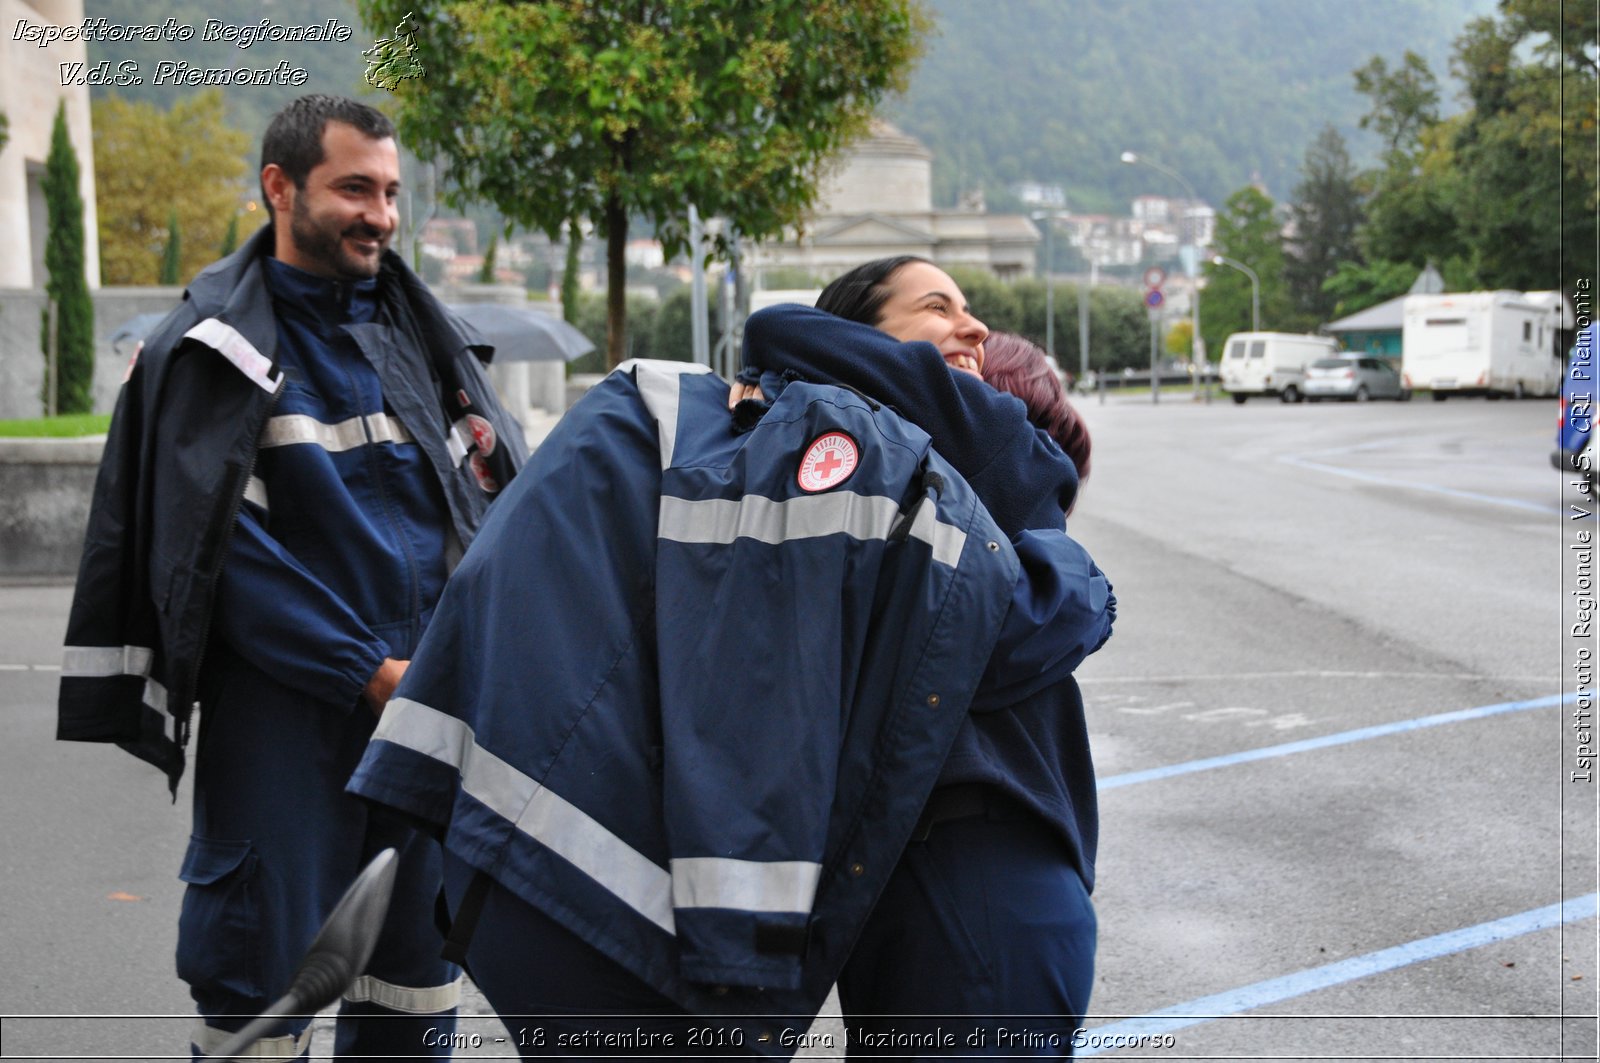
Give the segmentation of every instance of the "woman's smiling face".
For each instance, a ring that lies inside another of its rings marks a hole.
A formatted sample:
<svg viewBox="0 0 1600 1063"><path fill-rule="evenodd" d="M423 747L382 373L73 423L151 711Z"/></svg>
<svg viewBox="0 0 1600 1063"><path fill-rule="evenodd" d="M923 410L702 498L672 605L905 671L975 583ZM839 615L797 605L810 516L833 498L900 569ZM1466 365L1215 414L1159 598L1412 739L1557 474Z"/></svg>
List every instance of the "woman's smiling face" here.
<svg viewBox="0 0 1600 1063"><path fill-rule="evenodd" d="M891 275L887 282L888 296L882 307L876 327L903 342L924 341L934 344L952 369L980 376L983 362L983 342L989 333L987 327L972 314L960 289L945 272L926 262L909 262Z"/></svg>

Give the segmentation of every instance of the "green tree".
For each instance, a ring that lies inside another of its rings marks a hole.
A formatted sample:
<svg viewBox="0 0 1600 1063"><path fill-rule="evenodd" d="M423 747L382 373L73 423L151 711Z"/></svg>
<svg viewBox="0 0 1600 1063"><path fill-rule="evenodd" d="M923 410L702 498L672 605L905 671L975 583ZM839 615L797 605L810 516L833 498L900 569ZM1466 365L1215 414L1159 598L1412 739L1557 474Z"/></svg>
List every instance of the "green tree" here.
<svg viewBox="0 0 1600 1063"><path fill-rule="evenodd" d="M580 223L576 218L569 222L560 294L564 320L575 325L579 323L581 311L580 271L582 247L582 235ZM596 343L597 349L605 350L604 335Z"/></svg>
<svg viewBox="0 0 1600 1063"><path fill-rule="evenodd" d="M1216 252L1249 266L1260 278L1260 315L1262 328L1291 331L1307 326L1294 311L1284 279L1283 239L1273 200L1258 189L1249 185L1230 196L1217 220L1214 242ZM1244 273L1228 265L1205 264L1202 309L1202 332L1208 352L1220 353L1227 335L1252 329L1252 282Z"/></svg>
<svg viewBox="0 0 1600 1063"><path fill-rule="evenodd" d="M1356 263L1361 258L1355 235L1363 216L1358 176L1342 135L1330 125L1325 127L1307 150L1300 183L1295 187L1289 213L1294 231L1293 243L1285 253L1285 279L1296 308L1306 319L1321 323L1332 318L1338 299L1324 287L1342 263Z"/></svg>
<svg viewBox="0 0 1600 1063"><path fill-rule="evenodd" d="M495 261L497 249L498 233L491 238L485 253L478 276L478 282L482 284L495 284Z"/></svg>
<svg viewBox="0 0 1600 1063"><path fill-rule="evenodd" d="M417 27L417 56L427 76L403 85L396 98L403 136L413 151L448 156L456 199L491 202L514 223L555 234L575 218L588 218L607 242L607 356L614 365L626 351L625 248L630 214L652 223L669 256L687 248L687 206L694 203L703 216L723 216L747 239L774 236L801 220L814 201L824 168L847 141L864 130L880 98L903 83L926 23L910 0L827 0L806 4L755 4L742 0L663 0L647 6L612 0L551 0L513 5L409 0L361 0L362 17L373 27L393 26L409 11Z"/></svg>
<svg viewBox="0 0 1600 1063"><path fill-rule="evenodd" d="M219 249L219 257L226 257L234 252L238 248L239 238L238 213L230 215L229 222Z"/></svg>
<svg viewBox="0 0 1600 1063"><path fill-rule="evenodd" d="M171 286L179 285L181 279L181 235L176 206L169 213L167 237L163 251L158 281L160 285Z"/></svg>
<svg viewBox="0 0 1600 1063"><path fill-rule="evenodd" d="M0 112L0 150L3 150L9 139L9 120L5 113Z"/></svg>
<svg viewBox="0 0 1600 1063"><path fill-rule="evenodd" d="M112 96L97 97L93 104L94 148L102 283L109 285L145 285L157 283L168 241L170 214L176 212L179 230L186 236L176 275L183 278L194 276L210 262L247 193L245 153L250 149L247 137L224 124L222 93L213 89L175 100L169 110Z"/></svg>
<svg viewBox="0 0 1600 1063"><path fill-rule="evenodd" d="M42 396L47 406L54 385L57 413L85 413L91 411L94 364L94 317L85 268L84 204L79 189L80 167L68 133L63 102L58 107L41 184L47 217L45 252L47 304L41 316L41 348L46 358L47 372ZM49 303L56 305L54 382L49 367L51 336Z"/></svg>

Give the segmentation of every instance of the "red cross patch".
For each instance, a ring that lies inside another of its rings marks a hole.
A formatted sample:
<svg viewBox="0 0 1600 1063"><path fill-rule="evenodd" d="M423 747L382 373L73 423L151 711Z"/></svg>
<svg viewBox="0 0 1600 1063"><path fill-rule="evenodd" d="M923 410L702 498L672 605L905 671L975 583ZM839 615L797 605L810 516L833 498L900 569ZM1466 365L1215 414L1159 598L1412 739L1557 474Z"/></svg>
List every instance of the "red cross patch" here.
<svg viewBox="0 0 1600 1063"><path fill-rule="evenodd" d="M819 437L808 446L799 466L796 480L802 490L813 493L827 490L842 484L855 470L860 459L857 444L850 436L841 432L829 432Z"/></svg>
<svg viewBox="0 0 1600 1063"><path fill-rule="evenodd" d="M485 456L492 454L496 445L496 436L493 426L487 419L475 414L468 414L465 419L471 431L479 452Z"/></svg>

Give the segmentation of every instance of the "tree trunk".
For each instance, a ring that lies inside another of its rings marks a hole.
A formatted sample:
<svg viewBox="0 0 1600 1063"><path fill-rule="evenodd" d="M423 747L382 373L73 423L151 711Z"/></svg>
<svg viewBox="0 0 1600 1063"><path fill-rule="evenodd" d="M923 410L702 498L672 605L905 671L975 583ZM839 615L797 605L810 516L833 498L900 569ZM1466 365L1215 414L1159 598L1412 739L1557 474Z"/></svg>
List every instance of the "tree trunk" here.
<svg viewBox="0 0 1600 1063"><path fill-rule="evenodd" d="M607 257L607 369L613 369L626 359L626 261L625 256L628 220L626 212L618 198L613 194L606 203Z"/></svg>

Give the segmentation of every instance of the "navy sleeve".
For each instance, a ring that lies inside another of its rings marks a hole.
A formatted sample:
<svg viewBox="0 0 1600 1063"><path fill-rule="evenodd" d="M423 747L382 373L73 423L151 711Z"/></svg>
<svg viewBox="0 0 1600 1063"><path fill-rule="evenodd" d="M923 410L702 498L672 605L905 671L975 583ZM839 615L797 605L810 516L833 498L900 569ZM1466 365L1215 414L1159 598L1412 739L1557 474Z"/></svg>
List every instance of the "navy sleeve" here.
<svg viewBox="0 0 1600 1063"><path fill-rule="evenodd" d="M328 705L344 708L355 705L364 687L387 656L387 645L341 600L269 535L247 503L241 510L218 583L213 632L242 657L283 684Z"/></svg>
<svg viewBox="0 0 1600 1063"><path fill-rule="evenodd" d="M1011 706L1068 677L1080 663L1108 640L1116 613L1116 601L1111 585L1083 547L1062 532L1024 532L1012 539L1021 565L1012 603L972 705L973 712L991 711Z"/></svg>
<svg viewBox="0 0 1600 1063"><path fill-rule="evenodd" d="M1020 530L1059 527L1075 496L1079 480L1074 465L1049 436L1029 421L1024 403L970 375L952 371L934 346L923 342L903 343L875 328L808 307L785 304L752 313L745 325L743 359L746 368L794 373L810 381L846 386L885 404L929 434L936 449L972 486L1000 528L1012 537Z"/></svg>

